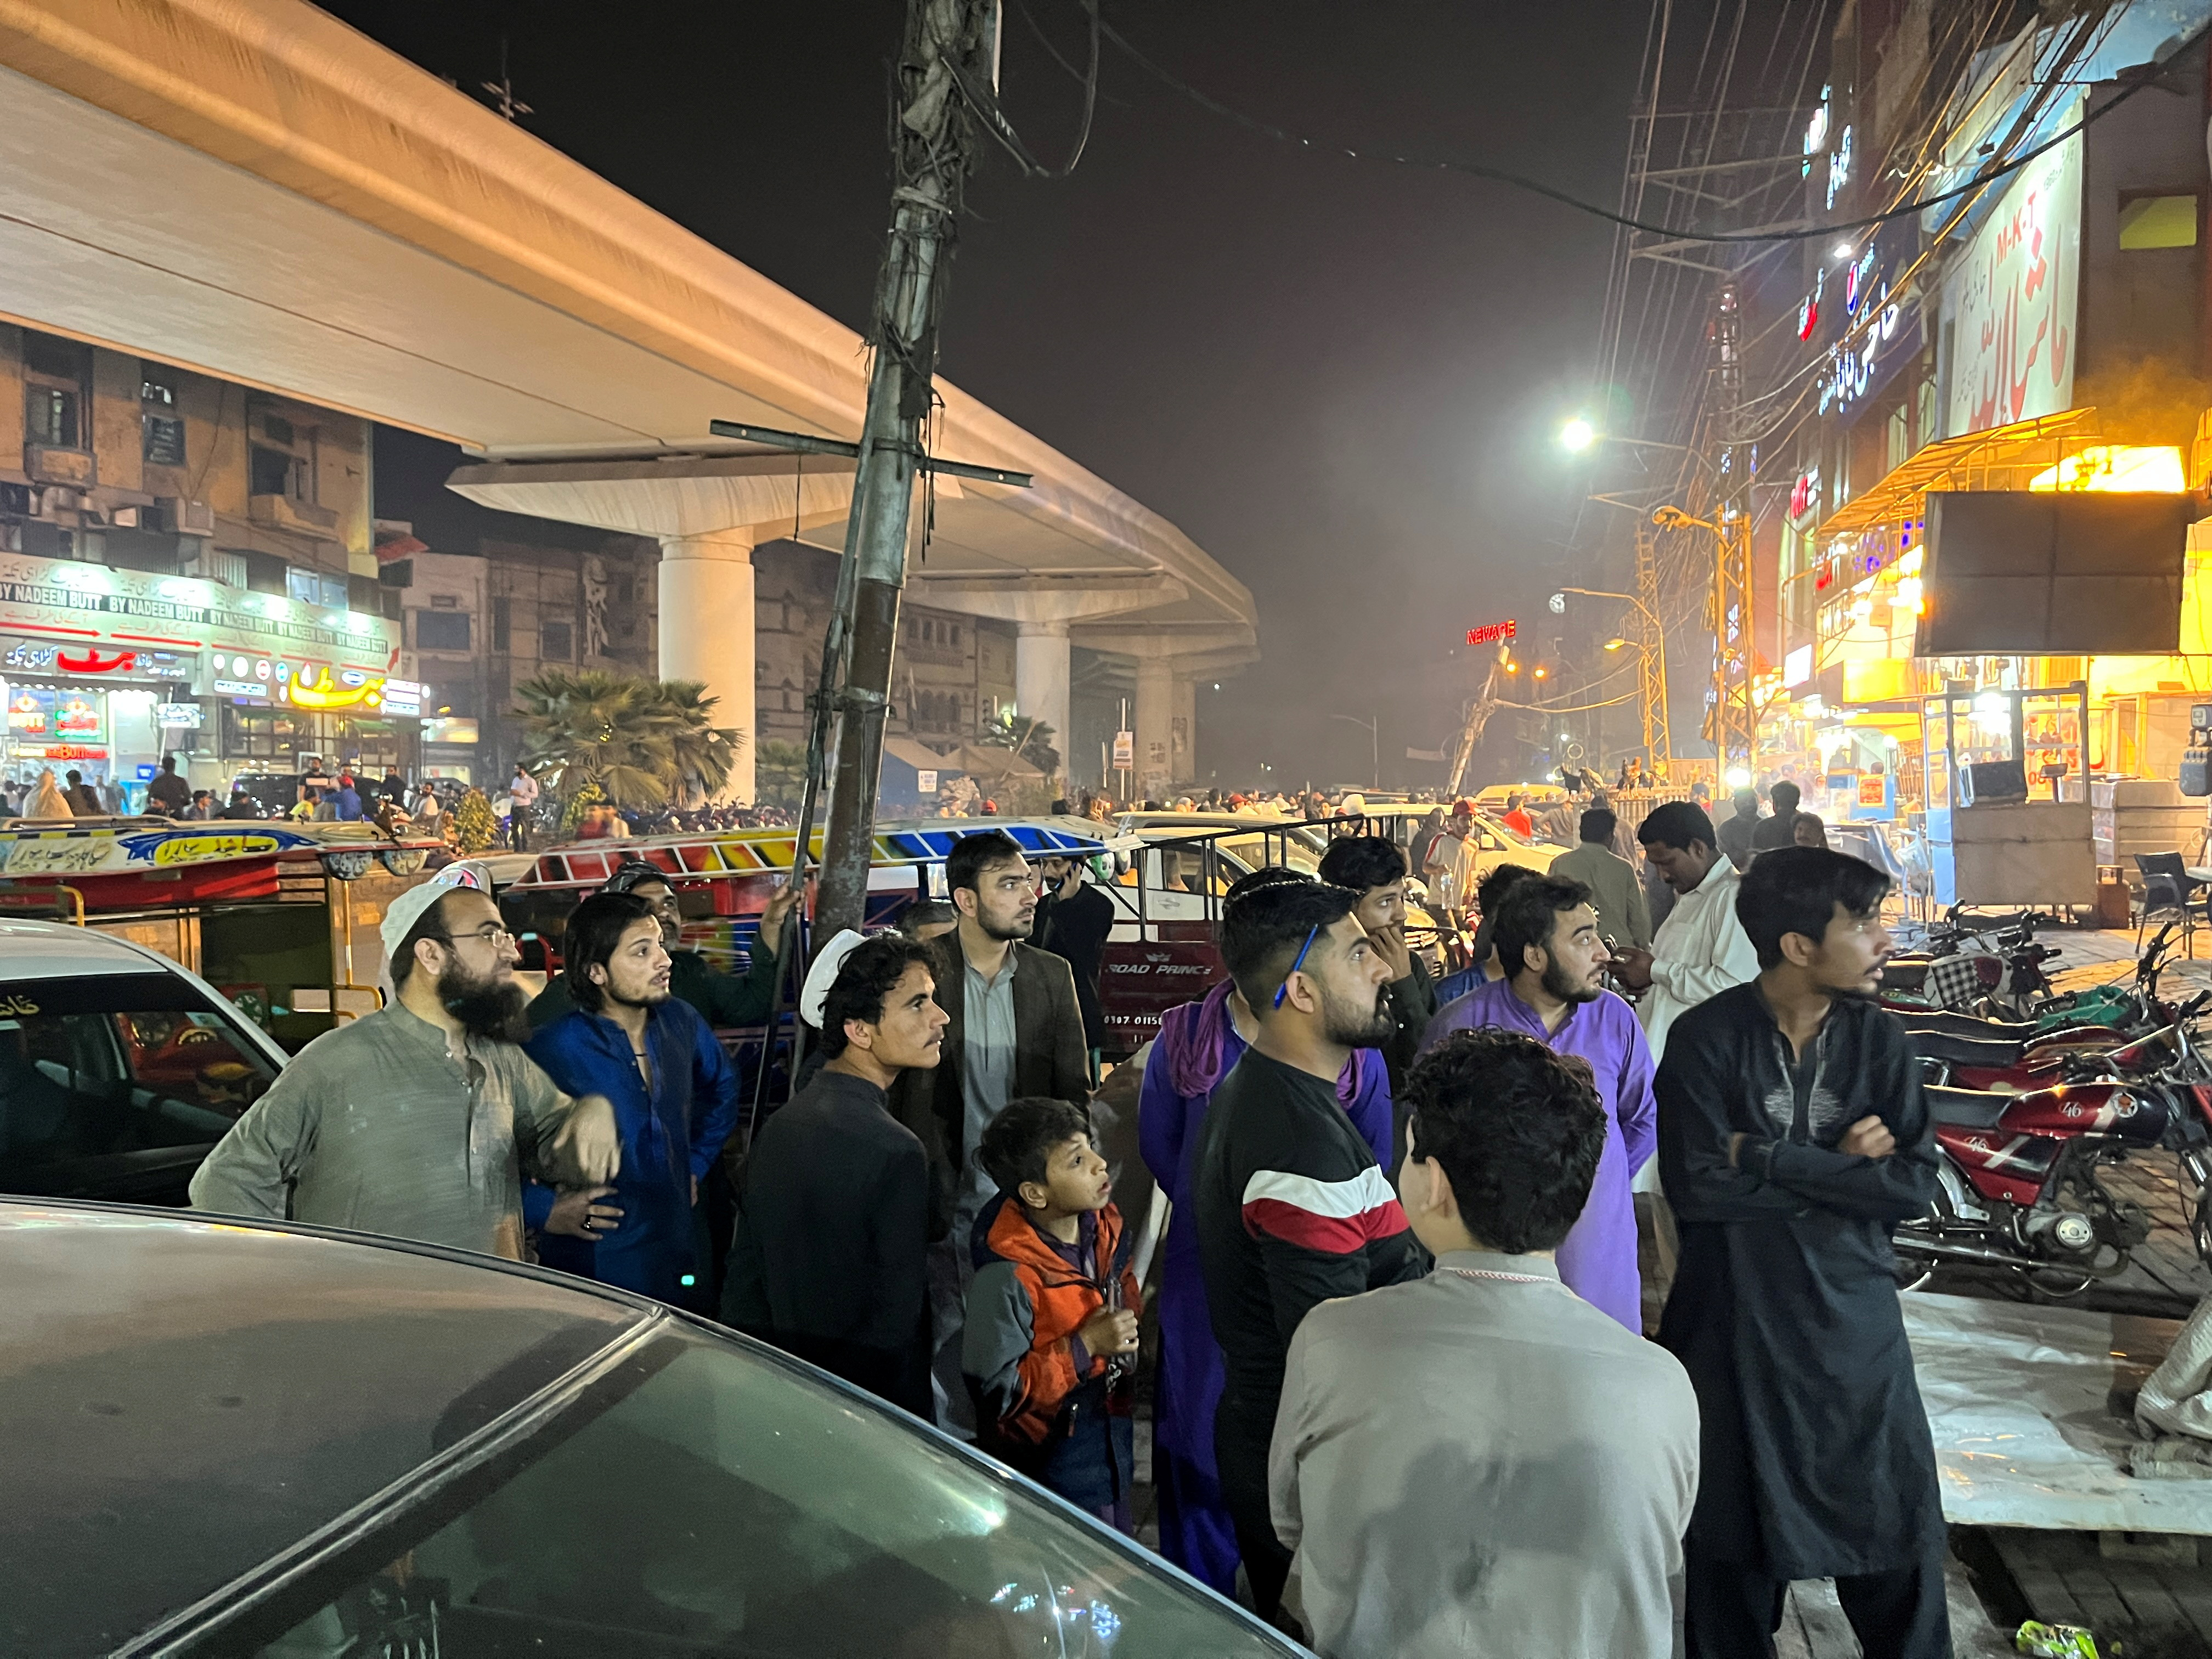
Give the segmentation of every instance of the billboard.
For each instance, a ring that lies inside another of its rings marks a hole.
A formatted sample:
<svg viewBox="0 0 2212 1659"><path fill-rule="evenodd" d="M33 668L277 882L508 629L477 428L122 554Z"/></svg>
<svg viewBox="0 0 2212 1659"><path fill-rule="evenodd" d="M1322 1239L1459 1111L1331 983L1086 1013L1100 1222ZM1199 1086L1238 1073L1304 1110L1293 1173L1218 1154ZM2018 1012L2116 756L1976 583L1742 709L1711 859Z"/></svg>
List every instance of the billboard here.
<svg viewBox="0 0 2212 1659"><path fill-rule="evenodd" d="M2064 410L2073 404L2082 185L2082 138L2078 132L2020 169L1953 272L1950 377L1944 431L1953 436ZM2078 94L2051 121L2060 130L2079 123L2082 97Z"/></svg>

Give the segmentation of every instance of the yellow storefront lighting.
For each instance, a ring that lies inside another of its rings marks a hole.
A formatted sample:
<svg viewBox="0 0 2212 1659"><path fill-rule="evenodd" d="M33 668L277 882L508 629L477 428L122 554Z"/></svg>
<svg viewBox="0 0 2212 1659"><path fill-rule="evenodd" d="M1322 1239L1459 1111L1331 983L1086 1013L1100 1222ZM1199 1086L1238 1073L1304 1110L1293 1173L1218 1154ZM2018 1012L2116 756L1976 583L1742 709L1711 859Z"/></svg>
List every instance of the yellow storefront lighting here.
<svg viewBox="0 0 2212 1659"><path fill-rule="evenodd" d="M2072 491L2181 494L2187 488L2181 455L2176 446L2093 446L2031 477L2028 489L2039 492Z"/></svg>

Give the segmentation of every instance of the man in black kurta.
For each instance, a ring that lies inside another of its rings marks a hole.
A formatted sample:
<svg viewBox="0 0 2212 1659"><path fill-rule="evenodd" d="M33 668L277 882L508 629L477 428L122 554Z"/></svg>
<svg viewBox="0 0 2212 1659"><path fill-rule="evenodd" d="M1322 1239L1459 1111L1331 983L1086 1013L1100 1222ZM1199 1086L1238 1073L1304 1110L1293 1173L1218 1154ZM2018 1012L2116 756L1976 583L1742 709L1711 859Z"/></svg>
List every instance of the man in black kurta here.
<svg viewBox="0 0 2212 1659"><path fill-rule="evenodd" d="M1662 1182L1680 1224L1680 1262L1660 1334L1691 1375L1702 1413L1701 1483L1686 1547L1686 1631L1691 1659L1767 1659L1790 1580L1831 1577L1866 1653L1886 1659L1948 1659L1942 1561L1945 1535L1932 1447L1899 1305L1888 1238L1893 1224L1925 1209L1936 1192L1936 1159L1915 1061L1900 1024L1870 1000L1889 943L1878 914L1887 880L1864 863L1825 849L1791 848L1765 854L1744 878L1737 912L1762 961L1761 976L1690 1010L1674 1025L1656 1082Z"/></svg>

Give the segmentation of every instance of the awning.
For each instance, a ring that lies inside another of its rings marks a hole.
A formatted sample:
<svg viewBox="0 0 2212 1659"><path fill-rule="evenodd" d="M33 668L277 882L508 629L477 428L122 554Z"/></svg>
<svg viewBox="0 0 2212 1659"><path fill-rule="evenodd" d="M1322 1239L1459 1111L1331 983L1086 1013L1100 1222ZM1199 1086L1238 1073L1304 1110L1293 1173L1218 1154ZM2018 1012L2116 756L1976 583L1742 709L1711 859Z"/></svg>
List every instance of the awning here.
<svg viewBox="0 0 2212 1659"><path fill-rule="evenodd" d="M1936 441L1926 446L1825 520L1814 533L1820 539L1921 517L1928 491L2026 488L2027 479L2009 477L2014 471L2038 471L2057 464L2069 450L2096 441L2099 434L2096 409L2084 407Z"/></svg>
<svg viewBox="0 0 2212 1659"><path fill-rule="evenodd" d="M964 745L958 752L964 770L975 776L1001 780L1033 781L1044 777L1042 771L1012 750L974 745Z"/></svg>
<svg viewBox="0 0 2212 1659"><path fill-rule="evenodd" d="M883 754L917 770L937 770L949 775L959 773L964 769L957 757L940 756L919 741L908 737L888 736L883 741Z"/></svg>

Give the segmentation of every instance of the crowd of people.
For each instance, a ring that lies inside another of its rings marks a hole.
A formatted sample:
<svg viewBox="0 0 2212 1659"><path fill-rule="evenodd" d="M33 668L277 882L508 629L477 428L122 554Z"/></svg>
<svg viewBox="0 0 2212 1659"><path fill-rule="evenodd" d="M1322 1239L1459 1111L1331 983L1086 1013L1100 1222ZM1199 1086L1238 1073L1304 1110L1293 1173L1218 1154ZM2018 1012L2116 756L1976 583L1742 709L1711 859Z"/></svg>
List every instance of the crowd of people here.
<svg viewBox="0 0 2212 1659"><path fill-rule="evenodd" d="M1886 1247L1889 1226L1926 1205L1935 1182L1928 1119L1904 1038L1871 998L1887 949L1880 871L1802 840L1780 799L1741 848L1693 801L1659 805L1627 842L1667 893L1658 921L1608 804L1581 811L1574 849L1546 872L1507 864L1449 892L1481 920L1479 982L1449 1001L1405 937L1407 858L1382 836L1338 837L1316 874L1259 869L1224 896L1219 941L1228 975L1101 1085L1098 961L1114 912L1075 859L1031 863L1002 831L964 836L945 860L946 902L911 907L897 931L820 942L797 994L812 1050L791 1095L732 1160L738 1082L713 1029L769 1015L797 937L787 891L769 908L745 976L723 975L683 947L675 888L656 866L633 860L568 920L562 975L525 1006L515 940L464 865L401 896L381 924L395 991L388 1006L315 1041L214 1150L191 1185L198 1208L335 1224L534 1260L719 1316L975 1443L1111 1524L1129 1529L1145 1285L1158 1296L1152 1470L1162 1554L1336 1659L1449 1654L1644 1655L1765 1656L1792 1578L1831 1577L1868 1653L1924 1659L1948 1653L1941 1507ZM702 1254L702 1186L733 1167L726 1257ZM1645 1339L1645 1282L1666 1288L1655 1341Z"/></svg>

